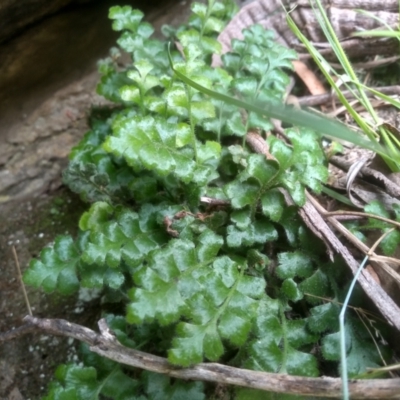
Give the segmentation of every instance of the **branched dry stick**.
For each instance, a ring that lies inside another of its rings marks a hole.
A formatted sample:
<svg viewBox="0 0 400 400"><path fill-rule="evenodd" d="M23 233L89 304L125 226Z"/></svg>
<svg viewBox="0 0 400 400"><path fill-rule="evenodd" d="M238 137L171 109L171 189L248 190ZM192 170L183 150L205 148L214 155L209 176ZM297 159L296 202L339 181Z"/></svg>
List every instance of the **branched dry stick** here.
<svg viewBox="0 0 400 400"><path fill-rule="evenodd" d="M324 377L318 378L312 378L254 371L236 368L216 363L201 363L192 367L182 368L171 365L167 359L122 346L110 331L104 319L99 321L100 334L88 328L60 319L43 319L30 316L25 316L25 324L20 331L20 335L29 332L35 331L47 334L70 337L88 344L93 352L117 362L138 368L159 373L172 377L187 380L193 380L227 384L272 392L335 398L341 398L341 379ZM352 399L374 399L379 398L392 399L399 398L400 388L400 378L395 379L355 380L349 382L349 392ZM11 338L10 332L0 335L0 343ZM14 338L18 336L14 334Z"/></svg>

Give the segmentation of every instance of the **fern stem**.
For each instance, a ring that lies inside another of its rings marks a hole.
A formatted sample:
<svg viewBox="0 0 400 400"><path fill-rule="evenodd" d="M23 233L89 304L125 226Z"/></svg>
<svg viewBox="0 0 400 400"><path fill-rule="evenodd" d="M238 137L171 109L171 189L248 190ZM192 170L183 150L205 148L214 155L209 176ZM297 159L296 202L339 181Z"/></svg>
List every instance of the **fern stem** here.
<svg viewBox="0 0 400 400"><path fill-rule="evenodd" d="M196 164L198 161L198 157L197 146L195 130L195 124L192 117L191 108L191 88L189 85L185 84L186 94L187 92L188 104L187 110L188 112L188 118L191 132L192 144L194 152Z"/></svg>
<svg viewBox="0 0 400 400"><path fill-rule="evenodd" d="M282 364L279 373L287 373L286 368L286 364L288 356L288 344L287 331L286 316L285 316L283 304L280 301L279 309L281 322L282 330L282 339L283 343L282 358Z"/></svg>

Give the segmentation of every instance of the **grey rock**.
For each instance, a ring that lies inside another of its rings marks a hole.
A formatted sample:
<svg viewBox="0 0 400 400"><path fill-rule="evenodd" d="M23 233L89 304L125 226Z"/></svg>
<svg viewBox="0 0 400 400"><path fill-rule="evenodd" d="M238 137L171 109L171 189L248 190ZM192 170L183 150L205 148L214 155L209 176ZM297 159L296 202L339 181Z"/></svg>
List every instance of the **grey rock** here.
<svg viewBox="0 0 400 400"><path fill-rule="evenodd" d="M76 2L76 0L23 0L2 0L0 3L0 19L1 23L0 34L0 44L14 36L22 30L28 25L33 23L41 19L46 16L54 13L60 9L71 3Z"/></svg>

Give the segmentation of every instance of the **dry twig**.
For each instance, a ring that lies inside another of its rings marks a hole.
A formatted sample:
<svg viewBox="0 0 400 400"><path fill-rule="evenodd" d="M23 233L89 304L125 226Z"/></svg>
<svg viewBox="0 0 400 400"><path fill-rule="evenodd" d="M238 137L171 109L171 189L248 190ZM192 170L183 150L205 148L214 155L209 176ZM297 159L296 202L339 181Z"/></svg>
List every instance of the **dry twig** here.
<svg viewBox="0 0 400 400"><path fill-rule="evenodd" d="M262 372L236 368L216 363L202 363L186 368L180 368L169 363L167 359L122 346L110 331L104 319L99 321L100 335L88 328L60 319L44 319L26 316L24 328L21 334L35 330L42 333L70 337L86 343L90 346L90 350L100 355L120 363L134 367L164 374L171 377L188 380L198 380L232 385L280 393L341 398L341 379L328 377L312 378ZM399 398L400 388L400 378L396 379L354 380L349 383L349 391L352 399ZM0 336L0 342L9 339L7 333Z"/></svg>

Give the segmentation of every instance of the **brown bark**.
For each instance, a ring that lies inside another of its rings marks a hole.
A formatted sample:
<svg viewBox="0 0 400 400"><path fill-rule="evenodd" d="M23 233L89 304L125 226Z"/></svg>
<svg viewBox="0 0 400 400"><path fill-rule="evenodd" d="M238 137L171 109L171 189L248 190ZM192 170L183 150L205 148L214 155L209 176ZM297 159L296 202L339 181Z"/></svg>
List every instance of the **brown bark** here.
<svg viewBox="0 0 400 400"><path fill-rule="evenodd" d="M391 26L397 26L399 22L398 5L397 0L387 0L380 2L373 0L321 0L330 21L338 37L342 42L343 47L351 57L357 57L369 55L392 55L399 51L399 45L397 39L356 38L350 36L355 32L385 27L378 19ZM302 58L310 57L302 52L298 40L289 28L286 22L286 15L282 6L285 6L300 29L316 46L321 52L329 55L331 51L310 4L310 0L299 0L295 2L288 0L255 0L243 7L219 36L219 40L222 44L224 53L230 49L230 43L233 38L244 38L241 33L243 29L257 23L268 29L276 32L278 41L288 47L296 48ZM364 14L358 13L359 8L373 13L376 19Z"/></svg>

